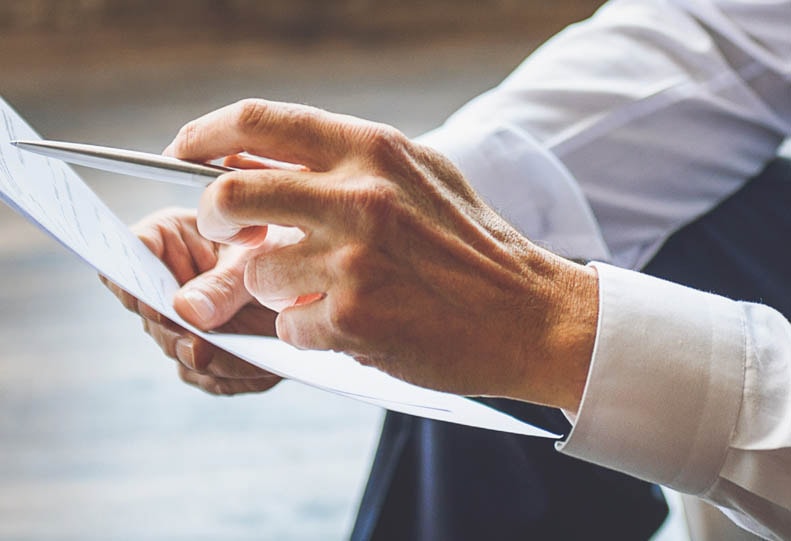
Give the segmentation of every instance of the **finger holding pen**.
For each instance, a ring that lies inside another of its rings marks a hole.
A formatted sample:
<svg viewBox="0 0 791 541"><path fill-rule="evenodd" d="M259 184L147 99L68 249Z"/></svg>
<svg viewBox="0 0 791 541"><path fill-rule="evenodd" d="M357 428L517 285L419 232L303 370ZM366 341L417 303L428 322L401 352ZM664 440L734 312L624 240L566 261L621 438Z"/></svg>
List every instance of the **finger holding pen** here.
<svg viewBox="0 0 791 541"><path fill-rule="evenodd" d="M392 127L296 105L247 99L188 124L169 147L177 158L201 161L246 152L306 166L310 171L235 171L223 175L203 192L198 211L198 227L202 235L216 242L253 248L266 239L266 227L272 224L299 228L305 236L297 243L254 255L245 266L245 286L260 303L286 300L276 320L277 337L300 348L344 351L359 361L421 386L463 394L511 397L575 410L580 400L595 335L597 288L596 271L568 262L532 244L480 200L461 173L441 154L415 143Z"/></svg>

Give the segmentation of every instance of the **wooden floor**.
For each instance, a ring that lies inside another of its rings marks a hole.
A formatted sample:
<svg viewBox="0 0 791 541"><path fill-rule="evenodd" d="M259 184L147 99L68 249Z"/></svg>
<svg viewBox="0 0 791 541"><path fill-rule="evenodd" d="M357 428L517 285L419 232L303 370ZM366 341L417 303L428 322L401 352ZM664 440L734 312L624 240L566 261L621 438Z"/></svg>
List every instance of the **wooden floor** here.
<svg viewBox="0 0 791 541"><path fill-rule="evenodd" d="M218 399L188 388L177 379L171 362L164 358L142 332L138 321L117 305L86 266L5 207L0 207L0 496L0 540L153 540L342 539L347 535L376 440L381 412L373 407L290 383L264 395ZM413 135L433 126L467 99L494 84L516 64L529 47L526 43L486 42L376 48L311 46L294 50L253 45L192 44L172 49L87 50L72 54L38 52L33 66L9 49L0 47L0 93L45 136L160 151L184 121L242 97L256 96L304 102L392 123ZM189 189L89 172L82 175L124 220L131 222L150 211L169 205L193 206L198 195Z"/></svg>

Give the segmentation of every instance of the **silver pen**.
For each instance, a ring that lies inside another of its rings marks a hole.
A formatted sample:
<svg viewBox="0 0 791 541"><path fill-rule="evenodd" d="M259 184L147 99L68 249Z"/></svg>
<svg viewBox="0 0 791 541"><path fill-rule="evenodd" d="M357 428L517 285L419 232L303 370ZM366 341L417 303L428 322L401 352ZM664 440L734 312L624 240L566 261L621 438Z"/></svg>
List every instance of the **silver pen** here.
<svg viewBox="0 0 791 541"><path fill-rule="evenodd" d="M204 187L221 175L234 169L208 164L198 164L174 158L143 152L77 143L41 140L17 140L10 143L18 148L45 156L62 160L66 162L106 171L184 185Z"/></svg>

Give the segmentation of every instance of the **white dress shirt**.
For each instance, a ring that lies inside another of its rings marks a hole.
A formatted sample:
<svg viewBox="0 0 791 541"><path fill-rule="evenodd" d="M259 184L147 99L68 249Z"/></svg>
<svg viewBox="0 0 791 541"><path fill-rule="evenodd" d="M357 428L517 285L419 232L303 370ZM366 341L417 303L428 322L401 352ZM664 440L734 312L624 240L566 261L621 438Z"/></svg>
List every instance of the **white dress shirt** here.
<svg viewBox="0 0 791 541"><path fill-rule="evenodd" d="M588 20L568 28L535 52L497 88L475 99L421 140L450 156L489 203L530 238L560 254L609 262L595 263L600 279L600 312L596 344L582 404L562 452L634 475L716 503L741 525L768 538L791 539L791 324L769 307L729 300L632 272L646 263L673 232L710 210L765 166L791 131L791 0L612 0Z"/></svg>

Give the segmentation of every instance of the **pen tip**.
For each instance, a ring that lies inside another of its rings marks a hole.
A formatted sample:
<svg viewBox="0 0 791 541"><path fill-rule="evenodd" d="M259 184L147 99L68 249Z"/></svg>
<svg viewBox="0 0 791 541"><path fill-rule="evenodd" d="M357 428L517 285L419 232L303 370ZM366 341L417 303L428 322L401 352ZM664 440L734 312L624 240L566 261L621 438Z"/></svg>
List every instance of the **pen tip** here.
<svg viewBox="0 0 791 541"><path fill-rule="evenodd" d="M15 140L11 140L13 141L10 141L10 144L14 146L17 146L19 142L20 141Z"/></svg>

